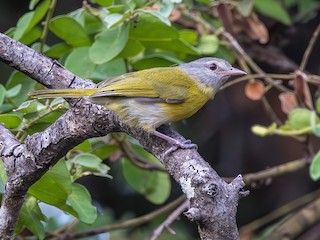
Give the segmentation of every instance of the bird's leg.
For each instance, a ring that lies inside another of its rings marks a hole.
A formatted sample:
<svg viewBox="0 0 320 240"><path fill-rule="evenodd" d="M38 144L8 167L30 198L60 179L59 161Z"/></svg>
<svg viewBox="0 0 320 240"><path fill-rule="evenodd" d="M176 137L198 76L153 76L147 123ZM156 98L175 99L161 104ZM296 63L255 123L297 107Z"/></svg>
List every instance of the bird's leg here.
<svg viewBox="0 0 320 240"><path fill-rule="evenodd" d="M162 133L158 131L154 131L153 134L156 136L161 138L165 140L171 144L173 145L165 152L165 155L168 155L172 153L178 149L178 148L185 149L190 149L194 148L197 149L197 145L192 143L191 142L190 140L186 140L182 142L177 140Z"/></svg>

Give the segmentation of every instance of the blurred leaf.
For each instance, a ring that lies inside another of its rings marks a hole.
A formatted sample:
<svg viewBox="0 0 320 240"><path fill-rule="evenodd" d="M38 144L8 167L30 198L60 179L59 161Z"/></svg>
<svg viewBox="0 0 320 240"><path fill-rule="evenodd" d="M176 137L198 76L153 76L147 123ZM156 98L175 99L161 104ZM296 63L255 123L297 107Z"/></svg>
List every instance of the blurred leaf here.
<svg viewBox="0 0 320 240"><path fill-rule="evenodd" d="M259 136L263 137L267 135L272 134L277 127L275 123L273 123L268 127L262 126L260 125L256 125L252 126L251 131L255 134Z"/></svg>
<svg viewBox="0 0 320 240"><path fill-rule="evenodd" d="M159 11L144 9L140 9L140 12L144 12L145 13L150 14L158 18L160 21L169 26L171 26L171 22L169 21L168 17L164 16L164 14L163 14ZM172 7L173 9L173 5L172 3Z"/></svg>
<svg viewBox="0 0 320 240"><path fill-rule="evenodd" d="M117 56L117 58L126 58L131 57L136 55L144 50L144 46L138 41L133 39L128 39L128 41L124 48L123 49Z"/></svg>
<svg viewBox="0 0 320 240"><path fill-rule="evenodd" d="M173 57L171 57L165 54L157 53L159 54L152 54L147 56L140 60L133 63L132 64L132 65L135 70L139 70L157 67L167 67L171 66L175 64L179 64L183 63L179 60Z"/></svg>
<svg viewBox="0 0 320 240"><path fill-rule="evenodd" d="M101 6L107 7L113 4L113 0L94 0L92 1L100 5Z"/></svg>
<svg viewBox="0 0 320 240"><path fill-rule="evenodd" d="M162 22L156 17L152 15L144 13L143 13L139 15L139 20L137 24L133 23L131 23L130 28L130 38L138 40L149 41L159 41L164 40L168 41L172 39L178 39L179 36L178 31Z"/></svg>
<svg viewBox="0 0 320 240"><path fill-rule="evenodd" d="M281 108L283 112L287 114L295 109L299 107L298 102L298 101L295 94L290 92L283 92L279 94L279 98L281 103Z"/></svg>
<svg viewBox="0 0 320 240"><path fill-rule="evenodd" d="M124 60L122 59L115 59L113 60L112 60L103 64L98 65L93 73L91 74L90 79L92 79L99 80L99 81L103 80L126 73L126 65Z"/></svg>
<svg viewBox="0 0 320 240"><path fill-rule="evenodd" d="M22 103L27 100L29 92L34 89L35 84L36 86L36 81L33 80L21 72L15 71L10 75L10 77L6 85L6 88L9 89L13 88L20 84L22 85L21 89L18 96L12 97L10 98L10 102L16 106L14 107L17 107Z"/></svg>
<svg viewBox="0 0 320 240"><path fill-rule="evenodd" d="M197 49L191 45L184 41L180 39L175 39L169 40L171 39L165 40L161 39L158 41L155 40L151 41L140 41L146 48L157 49L157 48L161 49L168 50L179 53L184 53L192 55L198 55L199 53Z"/></svg>
<svg viewBox="0 0 320 240"><path fill-rule="evenodd" d="M235 55L234 54L231 50L226 47L222 45L221 44L214 55L216 57L224 59L230 63L234 63L235 59Z"/></svg>
<svg viewBox="0 0 320 240"><path fill-rule="evenodd" d="M1 84L0 85L0 107L3 103L5 98L6 92L6 91L5 87Z"/></svg>
<svg viewBox="0 0 320 240"><path fill-rule="evenodd" d="M90 224L91 224L96 220L97 216L97 212L96 207L91 204L91 197L89 193L85 187L77 183L73 183L72 186L72 192L68 197L68 201L73 209L77 212L79 220L85 223Z"/></svg>
<svg viewBox="0 0 320 240"><path fill-rule="evenodd" d="M14 106L11 104L3 104L1 105L0 106L0 115L1 113L5 113L9 112L14 109Z"/></svg>
<svg viewBox="0 0 320 240"><path fill-rule="evenodd" d="M319 123L319 118L317 116L316 112L312 111L311 116L310 122L312 129L312 130L315 135L315 136L320 137L320 126L318 125Z"/></svg>
<svg viewBox="0 0 320 240"><path fill-rule="evenodd" d="M214 35L204 35L202 36L201 36L199 44L197 49L198 49L199 52L204 55L209 55L214 54L217 50L219 46L219 39Z"/></svg>
<svg viewBox="0 0 320 240"><path fill-rule="evenodd" d="M288 118L287 125L292 129L299 130L310 126L311 111L307 110L309 109L302 108L299 108L295 109L289 113Z"/></svg>
<svg viewBox="0 0 320 240"><path fill-rule="evenodd" d="M90 59L95 63L97 64L101 64L109 61L119 54L122 51L128 40L128 31L129 29L127 24L124 24L124 25L110 29L108 29L104 31L97 35L95 40L92 46L90 47L89 52Z"/></svg>
<svg viewBox="0 0 320 240"><path fill-rule="evenodd" d="M316 181L320 179L320 151L318 151L318 152L314 157L311 163L309 170L310 175L312 179L312 180Z"/></svg>
<svg viewBox="0 0 320 240"><path fill-rule="evenodd" d="M28 33L36 24L40 22L40 21L45 15L48 9L50 2L50 0L43 0L35 9L34 11L31 11L23 15L18 21L16 29L14 33L14 39L19 40L23 37L23 35Z"/></svg>
<svg viewBox="0 0 320 240"><path fill-rule="evenodd" d="M89 56L89 47L80 47L82 48L77 48L72 51L68 56L66 59L65 63L65 67L70 71L76 75L82 78L88 78L93 72L96 66L91 60Z"/></svg>
<svg viewBox="0 0 320 240"><path fill-rule="evenodd" d="M21 84L17 84L17 85L6 91L6 96L7 98L11 98L17 96L19 93L22 87L22 85Z"/></svg>
<svg viewBox="0 0 320 240"><path fill-rule="evenodd" d="M112 14L108 14L103 20L107 28L110 28L115 25L120 23L124 19L124 15L119 13L110 13Z"/></svg>
<svg viewBox="0 0 320 240"><path fill-rule="evenodd" d="M40 28L36 27L32 28L31 30L26 33L28 34L24 34L19 41L25 44L26 45L28 45L32 43L38 39L39 37L40 39L41 33L42 33Z"/></svg>
<svg viewBox="0 0 320 240"><path fill-rule="evenodd" d="M316 107L317 113L320 113L320 97L319 97L316 102Z"/></svg>
<svg viewBox="0 0 320 240"><path fill-rule="evenodd" d="M44 202L57 207L63 209L69 194L71 194L72 190L72 186L71 179L69 172L67 168L64 160L60 160L60 161L41 177L40 180L35 183L29 188L28 193L31 195Z"/></svg>
<svg viewBox="0 0 320 240"><path fill-rule="evenodd" d="M254 3L255 8L262 14L278 21L284 24L289 25L291 24L291 20L290 17L287 12L286 9L284 9L282 4L281 1L275 0L255 0Z"/></svg>
<svg viewBox="0 0 320 240"><path fill-rule="evenodd" d="M15 128L19 126L22 120L21 117L15 114L1 114L0 117L0 122L4 123L5 127L9 129L11 129Z"/></svg>
<svg viewBox="0 0 320 240"><path fill-rule="evenodd" d="M16 230L22 229L23 226L25 226L39 239L44 239L45 235L43 224L40 222L45 220L45 216L42 213L38 205L37 200L37 199L31 196L28 196L24 202L24 203L20 212L19 218L18 229Z"/></svg>
<svg viewBox="0 0 320 240"><path fill-rule="evenodd" d="M195 44L197 41L197 37L198 39L197 33L193 30L185 29L183 29L179 31L179 38L190 44Z"/></svg>
<svg viewBox="0 0 320 240"><path fill-rule="evenodd" d="M64 54L70 51L72 48L71 46L63 42L64 43L59 43L53 46L46 51L45 50L45 54L49 57L54 58L59 58Z"/></svg>
<svg viewBox="0 0 320 240"><path fill-rule="evenodd" d="M132 164L128 159L122 158L122 164L123 174L129 186L130 186L138 192L142 194L147 200L155 204L161 204L166 201L169 195L171 187L170 183L170 179L167 173L152 171L144 170Z"/></svg>
<svg viewBox="0 0 320 240"><path fill-rule="evenodd" d="M72 150L88 151L91 151L92 150L90 142L87 140L85 140L85 141L73 148Z"/></svg>
<svg viewBox="0 0 320 240"><path fill-rule="evenodd" d="M70 45L74 47L79 47L88 46L92 43L91 42L85 30L77 21L70 17L64 16L59 16L54 18L50 21L49 28L53 33Z"/></svg>
<svg viewBox="0 0 320 240"><path fill-rule="evenodd" d="M103 160L93 154L87 153L82 153L84 154L80 154L73 158L72 161L77 164L79 164L86 167L93 168L97 168Z"/></svg>
<svg viewBox="0 0 320 240"><path fill-rule="evenodd" d="M261 100L264 95L265 91L265 86L261 80L257 80L253 79L246 83L245 89L245 93L248 98L255 101L256 100Z"/></svg>
<svg viewBox="0 0 320 240"><path fill-rule="evenodd" d="M91 153L97 156L102 159L106 159L112 155L118 148L118 146L114 145L103 145L105 146L95 147L91 152Z"/></svg>
<svg viewBox="0 0 320 240"><path fill-rule="evenodd" d="M66 102L64 98L60 97L53 99L50 104L50 107L54 107L60 104L66 104Z"/></svg>
<svg viewBox="0 0 320 240"><path fill-rule="evenodd" d="M236 4L237 9L242 16L247 17L249 16L252 11L253 7L253 0L239 0L241 1L237 2L237 6Z"/></svg>
<svg viewBox="0 0 320 240"><path fill-rule="evenodd" d="M30 10L34 9L34 8L40 0L32 0L29 2L29 6L28 9Z"/></svg>
<svg viewBox="0 0 320 240"><path fill-rule="evenodd" d="M25 102L24 102L16 109L14 110L17 112L24 113L28 113L35 112L37 110L38 104L41 104L43 107L43 105L36 100L29 100Z"/></svg>

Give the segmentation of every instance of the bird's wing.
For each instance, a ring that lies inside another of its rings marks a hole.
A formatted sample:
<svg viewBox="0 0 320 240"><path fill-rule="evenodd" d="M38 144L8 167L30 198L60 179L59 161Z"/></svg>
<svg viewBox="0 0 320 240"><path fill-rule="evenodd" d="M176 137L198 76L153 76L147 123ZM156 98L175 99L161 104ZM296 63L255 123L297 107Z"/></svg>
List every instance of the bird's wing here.
<svg viewBox="0 0 320 240"><path fill-rule="evenodd" d="M174 67L169 68L156 68L125 74L121 76L101 82L98 86L100 90L96 93L90 96L91 98L106 97L125 97L134 98L138 101L147 102L154 102L181 103L185 100L187 93L191 86L196 83L186 73L179 69Z"/></svg>

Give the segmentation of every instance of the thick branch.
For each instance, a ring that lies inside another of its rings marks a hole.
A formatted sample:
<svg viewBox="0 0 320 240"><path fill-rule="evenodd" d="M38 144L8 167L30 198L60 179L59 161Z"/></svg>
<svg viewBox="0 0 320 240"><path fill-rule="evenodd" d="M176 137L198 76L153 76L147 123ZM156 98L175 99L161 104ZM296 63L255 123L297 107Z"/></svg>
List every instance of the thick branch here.
<svg viewBox="0 0 320 240"><path fill-rule="evenodd" d="M111 132L120 131L126 132L138 140L145 149L157 157L168 171L181 186L191 204L187 216L198 223L201 239L238 239L239 237L235 219L238 202L241 194L240 190L244 185L241 175L228 184L218 176L216 172L203 160L196 150L191 149L187 150L180 149L169 156L163 154L170 146L166 141L150 135L140 129L131 128L117 118L114 114L102 107L91 104L82 99L70 101L72 108L47 129L28 137L24 144L20 144L11 136L10 141L15 143L13 148L6 138L0 139L2 145L1 156L7 170L8 180L0 212L9 209L7 215L0 214L0 235L12 239L13 230L17 221L17 213L21 206L23 197L30 186L35 182L53 165L72 148L86 139L91 137L102 136ZM74 75L58 63L0 33L0 59L49 88L70 88L94 86L92 82L83 80ZM182 141L183 137L167 127L163 127L162 132ZM16 215L11 215L12 221L5 220L14 210L12 206L15 206ZM2 126L0 130L1 136L8 131ZM11 205L5 200L10 199ZM18 201L13 197L19 196Z"/></svg>

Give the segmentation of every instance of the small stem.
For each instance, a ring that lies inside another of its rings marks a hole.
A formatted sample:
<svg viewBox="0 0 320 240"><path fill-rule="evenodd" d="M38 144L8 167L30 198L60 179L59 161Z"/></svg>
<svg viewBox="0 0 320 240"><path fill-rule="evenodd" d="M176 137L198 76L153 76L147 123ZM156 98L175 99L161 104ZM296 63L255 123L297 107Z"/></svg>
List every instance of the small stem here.
<svg viewBox="0 0 320 240"><path fill-rule="evenodd" d="M255 231L269 223L270 223L279 218L286 215L296 209L310 202L314 199L320 196L320 190L318 190L313 192L294 200L288 203L273 211L265 216L250 223L240 228L240 233L241 235Z"/></svg>
<svg viewBox="0 0 320 240"><path fill-rule="evenodd" d="M111 225L85 231L72 233L67 236L71 239L79 238L84 237L93 236L98 234L126 228L135 227L146 223L149 222L157 217L172 211L173 210L183 203L186 199L187 198L183 195L178 198L170 203L159 209L145 215L135 218L124 221L124 222Z"/></svg>
<svg viewBox="0 0 320 240"><path fill-rule="evenodd" d="M51 2L49 6L45 22L44 21L44 26L40 39L40 51L42 54L44 50L44 46L45 44L47 39L48 29L49 22L53 15L57 1L58 0L51 0Z"/></svg>
<svg viewBox="0 0 320 240"><path fill-rule="evenodd" d="M320 24L319 24L313 33L313 34L304 53L299 69L300 71L304 71L310 56L312 50L315 44L317 38L318 38L320 31Z"/></svg>
<svg viewBox="0 0 320 240"><path fill-rule="evenodd" d="M20 140L18 141L23 141L27 135L25 132L26 130L36 122L39 120L52 112L57 110L63 106L63 104L58 104L58 105L52 108L49 105L48 107L48 111L41 113L36 117L31 120L30 122L26 123L25 124L18 132L17 131L16 138Z"/></svg>

